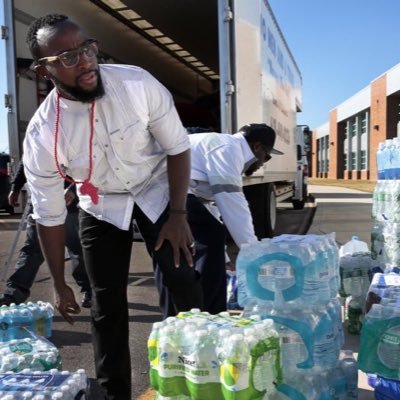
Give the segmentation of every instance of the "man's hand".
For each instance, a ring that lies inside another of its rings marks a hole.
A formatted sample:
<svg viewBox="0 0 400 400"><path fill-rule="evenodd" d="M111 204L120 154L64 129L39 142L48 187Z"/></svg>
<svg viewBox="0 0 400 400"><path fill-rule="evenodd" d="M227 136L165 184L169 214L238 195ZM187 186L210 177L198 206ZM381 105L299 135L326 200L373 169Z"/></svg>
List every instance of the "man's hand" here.
<svg viewBox="0 0 400 400"><path fill-rule="evenodd" d="M164 241L167 240L170 242L173 249L174 259L174 263L177 268L180 264L180 251L182 250L189 265L193 267L193 259L192 257L195 253L195 243L189 226L185 214L171 214L163 226L159 235L155 248L156 251L160 249Z"/></svg>
<svg viewBox="0 0 400 400"><path fill-rule="evenodd" d="M69 314L79 314L81 311L80 307L76 302L74 294L72 290L69 286L65 285L62 289L55 290L55 307L66 321L71 324L75 323L74 322L74 318Z"/></svg>
<svg viewBox="0 0 400 400"><path fill-rule="evenodd" d="M8 202L10 206L14 207L18 207L19 205L18 199L19 197L20 192L18 191L11 191L8 196Z"/></svg>
<svg viewBox="0 0 400 400"><path fill-rule="evenodd" d="M75 199L77 197L73 190L67 188L67 189L64 190L64 196L66 204L67 207L72 204L72 203Z"/></svg>

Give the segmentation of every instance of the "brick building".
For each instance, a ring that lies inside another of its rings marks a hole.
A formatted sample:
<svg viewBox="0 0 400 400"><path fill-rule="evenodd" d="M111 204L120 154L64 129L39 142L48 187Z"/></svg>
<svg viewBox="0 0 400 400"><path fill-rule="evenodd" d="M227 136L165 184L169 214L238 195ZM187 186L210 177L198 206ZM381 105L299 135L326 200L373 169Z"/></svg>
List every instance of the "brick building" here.
<svg viewBox="0 0 400 400"><path fill-rule="evenodd" d="M329 112L329 121L323 125L313 130L312 139L311 164L311 177L342 179L377 180L376 155L377 147L380 142L400 135L400 64L397 65L372 81L370 85L358 92Z"/></svg>

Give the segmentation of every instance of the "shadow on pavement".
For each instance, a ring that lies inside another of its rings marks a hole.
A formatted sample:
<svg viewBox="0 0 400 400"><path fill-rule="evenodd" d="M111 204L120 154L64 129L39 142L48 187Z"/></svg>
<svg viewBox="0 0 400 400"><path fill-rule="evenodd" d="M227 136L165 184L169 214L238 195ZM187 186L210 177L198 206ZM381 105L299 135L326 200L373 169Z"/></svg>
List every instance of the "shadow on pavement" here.
<svg viewBox="0 0 400 400"><path fill-rule="evenodd" d="M90 333L82 332L78 332L70 330L54 330L52 334L51 340L57 348L68 346L76 346L83 343L90 343L92 342Z"/></svg>
<svg viewBox="0 0 400 400"><path fill-rule="evenodd" d="M160 308L157 306L153 306L143 303L129 303L128 306L129 309L139 310L151 312L160 313Z"/></svg>

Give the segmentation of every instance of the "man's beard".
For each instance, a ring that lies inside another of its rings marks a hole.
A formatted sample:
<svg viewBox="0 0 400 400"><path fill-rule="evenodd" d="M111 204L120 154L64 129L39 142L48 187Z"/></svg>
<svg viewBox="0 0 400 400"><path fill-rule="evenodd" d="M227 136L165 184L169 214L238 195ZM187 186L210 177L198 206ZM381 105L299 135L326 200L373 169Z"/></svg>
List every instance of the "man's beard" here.
<svg viewBox="0 0 400 400"><path fill-rule="evenodd" d="M85 103L90 103L94 99L102 97L105 93L104 88L99 70L93 70L97 76L97 85L94 89L89 91L81 89L78 85L74 86L67 85L53 76L52 79L57 88L63 93L76 100ZM79 78L78 76L77 82Z"/></svg>

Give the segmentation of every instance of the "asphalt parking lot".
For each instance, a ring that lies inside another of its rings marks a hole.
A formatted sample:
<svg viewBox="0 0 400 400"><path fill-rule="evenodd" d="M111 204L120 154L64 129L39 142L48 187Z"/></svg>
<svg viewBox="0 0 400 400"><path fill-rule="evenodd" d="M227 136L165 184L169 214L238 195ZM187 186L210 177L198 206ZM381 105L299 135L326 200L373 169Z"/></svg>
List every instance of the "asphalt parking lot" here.
<svg viewBox="0 0 400 400"><path fill-rule="evenodd" d="M319 234L336 232L336 239L340 246L350 239L352 235L357 233L362 240L370 243L371 194L343 188L324 186L311 186L309 192L315 195L318 205L310 228L307 220L315 210L306 209L302 211L293 210L289 212L283 210L278 213L277 228L278 233L302 233L309 228L309 232ZM146 343L153 322L161 320L157 302L157 296L149 258L142 242L134 242L128 289L131 355L133 370L132 380L134 389L133 400L146 398L145 394L148 389L148 369ZM54 319L53 335L51 341L59 348L63 361L63 369L72 371L81 368L85 369L90 378L94 378L93 354L90 335L89 312L86 308L79 314L74 325L69 325L56 315ZM9 215L0 211L0 275L8 257L19 223L20 215ZM52 286L47 267L43 265L37 277L31 296L31 301L53 301ZM373 398L371 390L367 385L363 374L361 374L359 400L369 400ZM358 336L347 336L345 347L358 351ZM66 266L67 281L78 293L78 289ZM22 245L24 237L23 232L16 248ZM99 400L99 395L93 394L92 399ZM1 292L5 283L0 283Z"/></svg>

